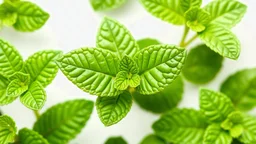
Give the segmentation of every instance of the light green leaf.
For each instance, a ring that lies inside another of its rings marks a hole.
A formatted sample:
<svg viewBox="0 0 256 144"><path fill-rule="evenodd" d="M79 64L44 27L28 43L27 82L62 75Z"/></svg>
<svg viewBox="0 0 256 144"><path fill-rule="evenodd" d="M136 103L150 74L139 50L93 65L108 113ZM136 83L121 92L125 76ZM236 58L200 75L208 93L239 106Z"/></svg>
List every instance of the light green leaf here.
<svg viewBox="0 0 256 144"><path fill-rule="evenodd" d="M136 74L139 72L138 66L137 65L132 58L128 57L129 56L124 56L120 62L119 67L119 71L125 71L129 73Z"/></svg>
<svg viewBox="0 0 256 144"><path fill-rule="evenodd" d="M18 16L16 12L15 11L16 8L15 7L11 2L7 1L6 1L0 5L0 23L5 26L12 26L15 22L16 24L17 19L17 15Z"/></svg>
<svg viewBox="0 0 256 144"><path fill-rule="evenodd" d="M17 130L16 125L12 118L6 115L2 115L4 116L0 116L0 143L2 144L6 144L14 142L16 133Z"/></svg>
<svg viewBox="0 0 256 144"><path fill-rule="evenodd" d="M202 3L202 0L180 0L180 5L184 13L188 10L193 7L200 7Z"/></svg>
<svg viewBox="0 0 256 144"><path fill-rule="evenodd" d="M17 98L15 97L7 97L6 94L6 90L10 82L9 82L7 78L6 78L0 74L0 105L3 106L1 105L6 105L11 103Z"/></svg>
<svg viewBox="0 0 256 144"><path fill-rule="evenodd" d="M16 12L18 15L18 17L16 23L13 25L16 30L27 32L31 32L39 29L45 24L49 17L49 14L43 10L35 4L31 2L25 1L18 1L20 2L15 2Z"/></svg>
<svg viewBox="0 0 256 144"><path fill-rule="evenodd" d="M247 6L235 0L230 1L226 0L214 0L204 7L204 10L208 11L211 15L211 23L214 24L220 25L227 28L230 28L234 26L241 21L241 20L245 13L247 9Z"/></svg>
<svg viewBox="0 0 256 144"><path fill-rule="evenodd" d="M17 72L15 73L9 77L10 82L11 81L17 79L24 83L25 84L29 85L30 83L30 75L28 74L26 74L22 72Z"/></svg>
<svg viewBox="0 0 256 144"><path fill-rule="evenodd" d="M153 128L156 134L161 137L170 142L177 144L188 144L186 143L193 144L197 144L202 143L205 130L207 126L207 123L205 118L201 112L191 109L184 109L178 110L180 109L175 109L166 113L157 121L153 124Z"/></svg>
<svg viewBox="0 0 256 144"><path fill-rule="evenodd" d="M151 135L147 135L140 143L141 144L166 144L166 142L162 139L156 135L154 134L149 134Z"/></svg>
<svg viewBox="0 0 256 144"><path fill-rule="evenodd" d="M127 0L90 0L90 2L92 6L95 11L101 11L113 9L117 8L124 4Z"/></svg>
<svg viewBox="0 0 256 144"><path fill-rule="evenodd" d="M138 66L140 71L139 74L141 78L140 86L139 86L137 90L142 94L143 94L147 95L156 93L161 91L175 80L175 79L179 74L183 66L185 60L186 54L186 50L183 48L177 47L173 45L156 45L154 46L149 46L148 48L144 49L143 49L135 55L134 59Z"/></svg>
<svg viewBox="0 0 256 144"><path fill-rule="evenodd" d="M120 136L118 137L112 137L108 138L108 140L103 144L128 144L125 139L124 139Z"/></svg>
<svg viewBox="0 0 256 144"><path fill-rule="evenodd" d="M132 76L129 80L129 86L134 88L140 85L140 81L141 79L139 75L137 74L136 74L132 75Z"/></svg>
<svg viewBox="0 0 256 144"><path fill-rule="evenodd" d="M158 40L150 38L143 38L145 39L141 39L137 41L138 46L139 44L140 49L143 49L147 47L152 45L156 45L161 44Z"/></svg>
<svg viewBox="0 0 256 144"><path fill-rule="evenodd" d="M129 84L129 80L128 78L129 74L125 71L120 71L117 75L114 82L114 87L119 90L126 90L128 88Z"/></svg>
<svg viewBox="0 0 256 144"><path fill-rule="evenodd" d="M128 113L129 112L132 105L132 98L129 92L125 91L123 93L118 96L114 97L98 97L96 102L96 106L99 118L100 118L102 123L106 126L110 126L115 124L122 120Z"/></svg>
<svg viewBox="0 0 256 144"><path fill-rule="evenodd" d="M163 20L164 21L171 23L175 25L182 25L185 23L185 19L184 18L182 8L181 10L180 0L140 0L142 4L146 9L149 12L156 17L157 17Z"/></svg>
<svg viewBox="0 0 256 144"><path fill-rule="evenodd" d="M205 45L198 45L189 52L183 69L182 71L185 78L191 82L197 84L204 84L209 82L214 79L222 67L223 57L211 50Z"/></svg>
<svg viewBox="0 0 256 144"><path fill-rule="evenodd" d="M240 124L233 126L230 130L230 134L233 138L237 138L240 137L243 132L244 129L242 125Z"/></svg>
<svg viewBox="0 0 256 144"><path fill-rule="evenodd" d="M200 92L200 108L209 121L214 122L221 122L225 120L228 116L228 115L234 111L234 107L231 101L225 94L218 92L213 91L208 89L201 89Z"/></svg>
<svg viewBox="0 0 256 144"><path fill-rule="evenodd" d="M9 84L6 90L6 96L11 97L17 97L21 95L26 91L28 90L28 84L23 83L23 82L18 79L14 79L16 80L12 80Z"/></svg>
<svg viewBox="0 0 256 144"><path fill-rule="evenodd" d="M56 63L55 62L60 56L62 52L61 51L49 50L45 50L43 51L37 52L28 58L25 62L24 67L24 71L30 75L31 79L31 83L35 81L37 81L44 87L45 87L51 83L57 74L58 70L58 67Z"/></svg>
<svg viewBox="0 0 256 144"><path fill-rule="evenodd" d="M43 107L46 100L46 93L43 86L37 81L36 81L32 83L29 87L28 91L20 97L20 100L22 104L29 108L33 110L39 110Z"/></svg>
<svg viewBox="0 0 256 144"><path fill-rule="evenodd" d="M236 125L241 124L243 120L243 116L241 112L237 111L236 111L232 112L232 113L228 115L227 119L221 123L221 127L226 130L228 130L232 129L232 127Z"/></svg>
<svg viewBox="0 0 256 144"><path fill-rule="evenodd" d="M42 114L38 120L34 125L33 130L37 131L40 134L52 144L63 144L68 143L71 139L75 138L76 135L80 133L83 128L90 117L91 114L93 109L93 102L87 100L81 99L77 100L68 101L60 104L58 104L50 108L44 113Z"/></svg>
<svg viewBox="0 0 256 144"><path fill-rule="evenodd" d="M22 144L49 144L46 139L44 139L41 135L36 132L32 130L26 129L28 128L24 128L20 130L18 135L19 139L19 143Z"/></svg>
<svg viewBox="0 0 256 144"><path fill-rule="evenodd" d="M92 94L99 96L115 96L120 95L121 91L114 88L114 79L118 71L118 67L119 61L116 55L100 49L92 48L80 48L82 49L75 50L65 55L57 62L59 67L66 77L81 89Z"/></svg>
<svg viewBox="0 0 256 144"><path fill-rule="evenodd" d="M6 76L10 76L16 72L20 71L22 69L23 65L23 61L21 56L17 50L11 45L5 41L4 41L0 39L0 73L1 73Z"/></svg>
<svg viewBox="0 0 256 144"><path fill-rule="evenodd" d="M256 142L256 118L254 117L249 116L245 116L243 120L242 125L244 129L244 130L242 134L239 138L239 140L240 142L254 144L252 143Z"/></svg>
<svg viewBox="0 0 256 144"><path fill-rule="evenodd" d="M155 113L162 113L172 109L172 108L176 107L179 102L181 101L184 89L183 87L184 87L183 81L181 77L178 77L174 82L169 85L162 91L155 94L149 95L143 95L137 92L136 91L133 95L133 97L135 100L139 105L140 106L145 109Z"/></svg>
<svg viewBox="0 0 256 144"><path fill-rule="evenodd" d="M240 48L240 43L236 36L228 30L226 28L215 25L209 25L203 32L199 33L199 36L204 43L211 49L216 52L225 57L236 60L239 56L241 47Z"/></svg>
<svg viewBox="0 0 256 144"><path fill-rule="evenodd" d="M105 17L102 23L98 32L97 39L97 48L101 48L102 49L107 50L116 54L119 58L120 59L125 55L127 55L131 57L138 51L139 51L139 48L135 40L125 26L124 26L118 22L112 19Z"/></svg>
<svg viewBox="0 0 256 144"><path fill-rule="evenodd" d="M231 144L232 140L232 137L230 136L228 132L227 132L222 129L221 128L218 124L213 124L209 126L208 126L205 133L204 138L203 144Z"/></svg>
<svg viewBox="0 0 256 144"><path fill-rule="evenodd" d="M233 103L238 109L246 111L252 109L255 105L256 107L256 68L251 68L253 69L245 69L237 72L231 75L223 82L221 86L220 91L224 93L228 96L229 96Z"/></svg>

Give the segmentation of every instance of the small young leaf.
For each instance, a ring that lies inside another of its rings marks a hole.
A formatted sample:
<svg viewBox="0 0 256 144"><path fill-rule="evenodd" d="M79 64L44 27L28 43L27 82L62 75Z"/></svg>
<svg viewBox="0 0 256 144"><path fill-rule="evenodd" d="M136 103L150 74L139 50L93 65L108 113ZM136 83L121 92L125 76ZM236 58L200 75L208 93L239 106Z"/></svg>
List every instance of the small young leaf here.
<svg viewBox="0 0 256 144"><path fill-rule="evenodd" d="M243 132L243 130L244 130L242 125L240 124L238 125L233 126L230 130L230 134L233 138L237 138L240 137Z"/></svg>
<svg viewBox="0 0 256 144"><path fill-rule="evenodd" d="M24 83L24 84L29 85L30 83L30 75L28 74L26 74L22 72L17 72L15 73L9 77L10 82L11 81L17 79Z"/></svg>
<svg viewBox="0 0 256 144"><path fill-rule="evenodd" d="M161 138L154 134L149 134L151 135L147 135L140 143L141 144L166 144L166 142Z"/></svg>
<svg viewBox="0 0 256 144"><path fill-rule="evenodd" d="M244 130L241 136L238 138L240 142L253 144L254 143L256 142L256 118L254 117L249 116L245 116L243 119L242 125L244 129Z"/></svg>
<svg viewBox="0 0 256 144"><path fill-rule="evenodd" d="M107 50L114 53L118 55L119 59L120 59L125 55L127 55L131 57L138 51L139 51L139 48L135 40L130 33L126 28L126 27L114 20L106 17L103 21L98 32L97 41L97 48L101 48L102 49Z"/></svg>
<svg viewBox="0 0 256 144"><path fill-rule="evenodd" d="M184 109L178 110L180 109L175 109L166 113L157 121L153 124L153 128L156 134L161 137L170 142L177 144L188 144L186 143L193 144L197 144L202 143L205 130L207 126L207 122L205 118L201 112L190 109Z"/></svg>
<svg viewBox="0 0 256 144"><path fill-rule="evenodd" d="M181 77L178 77L174 82L169 85L162 91L158 93L151 95L143 95L137 92L136 91L133 95L133 97L138 104L143 108L152 112L157 113L162 113L172 109L173 108L177 106L177 105L180 101L182 97L184 89L183 88L184 86L183 81Z"/></svg>
<svg viewBox="0 0 256 144"><path fill-rule="evenodd" d="M214 0L204 7L204 10L208 11L211 15L211 23L214 24L220 25L224 27L230 28L236 25L241 20L245 13L247 8L247 6L235 0L230 1L226 0Z"/></svg>
<svg viewBox="0 0 256 144"><path fill-rule="evenodd" d="M128 113L129 112L132 105L132 98L129 92L126 91L118 96L114 97L98 97L96 102L96 106L99 117L100 118L102 123L106 126L110 126L115 124L122 120Z"/></svg>
<svg viewBox="0 0 256 144"><path fill-rule="evenodd" d="M139 74L141 78L140 86L138 87L138 91L142 94L143 94L147 95L156 93L162 91L167 86L172 83L179 74L183 66L185 60L186 54L186 50L183 48L178 47L171 45L154 45L156 46L151 46L145 49L143 49L136 54L134 59L138 66L140 71Z"/></svg>
<svg viewBox="0 0 256 144"><path fill-rule="evenodd" d="M209 121L214 122L221 122L225 120L228 116L228 115L234 111L234 107L230 99L225 95L221 93L206 89L201 89L200 92L200 108Z"/></svg>
<svg viewBox="0 0 256 144"><path fill-rule="evenodd" d="M147 47L152 45L156 45L161 44L158 40L150 38L143 38L145 39L141 39L137 41L138 46L139 44L140 49L143 49Z"/></svg>
<svg viewBox="0 0 256 144"><path fill-rule="evenodd" d="M21 95L26 91L28 90L28 84L24 84L23 82L18 79L15 79L11 81L8 86L6 90L6 96L11 97L17 97Z"/></svg>
<svg viewBox="0 0 256 144"><path fill-rule="evenodd" d="M138 74L134 74L134 76L133 74L129 80L129 86L134 88L140 85L140 81L141 79L139 75Z"/></svg>
<svg viewBox="0 0 256 144"><path fill-rule="evenodd" d="M125 139L124 139L120 136L118 137L112 137L108 138L108 140L103 144L128 144Z"/></svg>
<svg viewBox="0 0 256 144"><path fill-rule="evenodd" d="M108 52L101 49L93 48L80 48L82 49L75 50L69 53L64 55L62 58L57 61L58 66L67 78L71 81L78 87L86 92L99 96L117 96L122 92L114 88L114 79L118 71L118 67L119 61L116 55Z"/></svg>
<svg viewBox="0 0 256 144"><path fill-rule="evenodd" d="M164 21L171 23L175 25L182 25L185 23L185 19L184 18L182 8L181 10L180 0L140 0L143 5L146 9L146 10L156 17L157 17L163 20Z"/></svg>
<svg viewBox="0 0 256 144"><path fill-rule="evenodd" d="M232 113L228 115L227 119L221 123L221 127L226 130L231 130L234 126L239 125L241 124L243 120L243 116L241 112L237 111L236 111L232 112Z"/></svg>
<svg viewBox="0 0 256 144"><path fill-rule="evenodd" d="M203 143L204 144L231 144L232 140L232 137L229 135L230 134L222 129L221 128L218 124L213 124L209 126L208 126L205 132Z"/></svg>
<svg viewBox="0 0 256 144"><path fill-rule="evenodd" d="M188 10L193 7L200 7L202 3L202 0L180 0L180 5L184 13Z"/></svg>
<svg viewBox="0 0 256 144"><path fill-rule="evenodd" d="M2 26L12 26L15 22L16 24L17 19L17 15L18 16L16 12L15 11L15 7L11 3L7 1L7 2L2 3L0 6L0 22Z"/></svg>
<svg viewBox="0 0 256 144"><path fill-rule="evenodd" d="M90 2L92 6L95 11L101 11L113 9L117 8L124 4L127 0L90 0Z"/></svg>
<svg viewBox="0 0 256 144"><path fill-rule="evenodd" d="M82 129L85 125L88 120L89 119L93 109L93 102L82 99L78 100L74 100L65 102L54 106L50 108L44 113L43 113L35 124L33 130L37 131L40 134L52 144L62 144L67 143L72 139L78 134L80 133Z"/></svg>
<svg viewBox="0 0 256 144"><path fill-rule="evenodd" d="M114 82L114 87L119 90L126 90L128 88L129 84L129 80L128 78L129 74L125 71L120 71L117 75Z"/></svg>
<svg viewBox="0 0 256 144"><path fill-rule="evenodd" d="M28 90L25 94L20 97L20 100L22 104L29 108L33 110L39 110L43 107L46 100L46 93L43 86L37 81L34 82L30 85Z"/></svg>
<svg viewBox="0 0 256 144"><path fill-rule="evenodd" d="M16 30L27 32L31 32L36 30L40 28L45 24L49 17L49 14L41 9L41 8L31 2L25 1L17 1L19 2L15 2L16 12L18 15L18 17L16 23L13 25Z"/></svg>
<svg viewBox="0 0 256 144"><path fill-rule="evenodd" d="M204 43L211 49L216 52L225 57L230 58L235 60L238 59L238 58L240 54L240 43L236 36L228 30L225 28L215 25L208 25L206 29L203 32L199 33L199 36Z"/></svg>
<svg viewBox="0 0 256 144"><path fill-rule="evenodd" d="M128 57L129 56L124 56L120 62L119 67L119 71L125 71L129 73L136 74L139 72L138 66L137 65L132 58Z"/></svg>
<svg viewBox="0 0 256 144"><path fill-rule="evenodd" d="M18 135L19 139L19 143L22 144L49 144L47 140L42 137L41 135L36 132L32 130L26 129L28 128L24 128L20 130Z"/></svg>
<svg viewBox="0 0 256 144"><path fill-rule="evenodd" d="M9 82L7 78L6 78L0 74L0 105L3 106L1 105L6 105L11 103L17 98L15 97L7 97L6 94L6 90L10 82Z"/></svg>
<svg viewBox="0 0 256 144"><path fill-rule="evenodd" d="M6 144L14 142L17 129L16 126L15 121L14 123L13 119L6 115L2 115L4 116L0 116L0 143L2 144Z"/></svg>
<svg viewBox="0 0 256 144"><path fill-rule="evenodd" d="M198 45L189 52L183 69L182 71L185 78L190 81L196 84L204 84L209 82L214 79L217 74L220 70L222 66L223 58L223 57L211 50L205 45Z"/></svg>

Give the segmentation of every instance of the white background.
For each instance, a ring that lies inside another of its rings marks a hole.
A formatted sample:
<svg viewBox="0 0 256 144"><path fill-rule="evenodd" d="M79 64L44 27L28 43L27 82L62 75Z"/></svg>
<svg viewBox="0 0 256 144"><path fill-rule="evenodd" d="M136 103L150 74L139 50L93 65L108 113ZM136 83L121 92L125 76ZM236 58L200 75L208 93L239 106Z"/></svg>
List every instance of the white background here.
<svg viewBox="0 0 256 144"><path fill-rule="evenodd" d="M183 32L183 27L177 27L162 21L150 15L137 0L129 0L124 6L117 10L105 13L97 13L92 10L88 0L33 0L46 11L50 13L51 17L45 26L40 30L33 33L24 33L18 32L10 28L6 28L0 32L0 36L15 46L25 58L37 51L45 49L56 49L64 51L65 53L78 48L87 46L91 47L95 47L96 34L99 26L104 15L112 17L118 20L128 28L136 39L148 37L156 38L164 43L173 44L178 44ZM134 103L130 112L122 121L115 125L110 127L106 127L100 122L95 109L91 117L86 126L81 133L69 143L73 144L103 144L106 139L111 136L117 136L121 135L131 144L137 144L146 135L152 132L151 124L160 117L141 109ZM248 11L241 23L236 26L233 31L241 41L242 49L240 58L236 61L226 59L224 63L221 71L214 81L209 84L203 86L218 90L221 83L226 77L240 69L256 67L256 20L256 9L256 0L243 0L243 3L248 4ZM84 92L79 89L66 79L60 71L52 84L47 87L47 91L48 99L42 111L50 107L55 104L68 100L80 98L95 100L97 96L92 96ZM15 102L7 106L1 108L4 112L14 118L19 128L27 127L31 128L35 120L33 112L25 107L17 99ZM179 107L190 107L198 109L198 90L199 86L186 82L184 98ZM210 1L211 0L204 0L204 4ZM193 44L201 42L199 40Z"/></svg>

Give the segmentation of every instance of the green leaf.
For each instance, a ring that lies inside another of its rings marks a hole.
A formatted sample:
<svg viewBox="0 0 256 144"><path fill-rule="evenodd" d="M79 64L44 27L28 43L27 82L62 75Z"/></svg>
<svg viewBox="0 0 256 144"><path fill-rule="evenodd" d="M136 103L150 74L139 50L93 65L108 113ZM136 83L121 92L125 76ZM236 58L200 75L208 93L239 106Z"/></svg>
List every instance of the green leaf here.
<svg viewBox="0 0 256 144"><path fill-rule="evenodd" d="M153 124L153 128L156 134L161 137L170 142L177 144L188 144L186 143L193 144L197 144L202 143L205 130L207 126L207 123L205 118L201 112L191 109L175 109L166 113L157 121Z"/></svg>
<svg viewBox="0 0 256 144"><path fill-rule="evenodd" d="M244 130L242 125L238 124L240 125L237 125L233 126L230 130L230 134L233 138L237 138L240 137L243 132L243 130Z"/></svg>
<svg viewBox="0 0 256 144"><path fill-rule="evenodd" d="M4 116L0 116L0 143L2 144L6 144L14 142L16 134L17 129L16 126L16 125L12 118L6 115L2 115Z"/></svg>
<svg viewBox="0 0 256 144"><path fill-rule="evenodd" d="M16 72L20 71L22 69L23 65L23 60L21 56L17 50L11 45L5 41L4 41L0 39L0 73L1 73L6 76L10 76Z"/></svg>
<svg viewBox="0 0 256 144"><path fill-rule="evenodd" d="M30 83L30 75L28 74L26 74L22 72L17 72L15 73L9 77L10 82L11 81L17 79L24 83L25 84L29 85Z"/></svg>
<svg viewBox="0 0 256 144"><path fill-rule="evenodd" d="M98 32L97 39L97 48L99 48L115 53L119 58L120 59L125 55L127 55L131 57L138 51L139 51L139 48L135 40L125 26L124 26L118 22L112 19L105 17L102 23Z"/></svg>
<svg viewBox="0 0 256 144"><path fill-rule="evenodd" d="M234 107L231 101L225 94L206 89L201 89L200 92L200 108L209 121L214 122L221 122L225 120L228 116L228 115L234 111Z"/></svg>
<svg viewBox="0 0 256 144"><path fill-rule="evenodd" d="M90 117L91 114L93 109L93 102L88 100L80 99L78 100L74 100L55 105L42 114L38 120L34 125L33 130L37 131L40 134L46 139L47 139L49 143L56 144L61 144L68 143L71 139L75 138L76 135L80 133L82 129L86 124L86 123Z"/></svg>
<svg viewBox="0 0 256 144"><path fill-rule="evenodd" d="M132 58L128 57L129 56L124 56L120 62L119 67L119 71L125 71L129 73L136 74L139 72L138 66L137 65Z"/></svg>
<svg viewBox="0 0 256 144"><path fill-rule="evenodd" d="M154 134L149 134L151 135L147 135L140 143L141 144L166 144L166 142L162 139L156 135Z"/></svg>
<svg viewBox="0 0 256 144"><path fill-rule="evenodd" d="M129 74L125 71L120 71L117 75L114 82L114 87L119 90L126 90L128 88L129 84L129 80L128 78Z"/></svg>
<svg viewBox="0 0 256 144"><path fill-rule="evenodd" d="M180 5L184 13L188 10L193 7L200 7L202 3L202 0L180 0Z"/></svg>
<svg viewBox="0 0 256 144"><path fill-rule="evenodd" d="M6 96L11 97L17 97L21 95L28 90L28 84L24 84L23 82L18 79L14 79L16 80L12 80L9 84L6 90Z"/></svg>
<svg viewBox="0 0 256 144"><path fill-rule="evenodd" d="M17 98L15 97L7 97L6 94L6 90L10 82L9 81L9 80L0 74L0 105L3 106L1 105L6 105L11 103Z"/></svg>
<svg viewBox="0 0 256 144"><path fill-rule="evenodd" d="M180 0L140 0L142 4L146 9L147 11L156 17L157 17L164 21L171 23L175 25L182 25L185 23L185 19L184 18L182 8L181 10Z"/></svg>
<svg viewBox="0 0 256 144"><path fill-rule="evenodd" d="M13 4L11 2L7 1L6 1L0 5L0 23L5 26L12 26L15 22L16 24L17 19L17 15L18 16L16 12L15 13L15 8Z"/></svg>
<svg viewBox="0 0 256 144"><path fill-rule="evenodd" d="M114 97L98 97L96 102L96 106L98 114L99 117L102 123L106 126L110 126L115 124L122 120L128 113L129 112L132 105L132 98L129 92L125 91L123 93L118 96Z"/></svg>
<svg viewBox="0 0 256 144"><path fill-rule="evenodd" d="M136 54L134 59L138 66L140 71L139 74L141 78L140 86L139 86L137 90L142 94L143 94L147 95L156 93L161 91L175 80L175 79L179 74L183 66L185 60L186 54L186 50L183 48L178 47L171 45L154 45L156 46L151 46L147 48L140 51Z"/></svg>
<svg viewBox="0 0 256 144"><path fill-rule="evenodd" d="M247 9L247 6L235 0L230 1L226 0L214 0L204 7L204 10L208 11L211 15L211 23L214 24L220 25L227 28L230 28L234 26L241 21L241 20L245 13Z"/></svg>
<svg viewBox="0 0 256 144"><path fill-rule="evenodd" d="M39 29L45 24L49 17L49 14L43 10L35 4L31 2L25 1L18 1L20 2L15 2L16 12L18 15L18 17L16 23L13 25L16 30L27 32L31 32Z"/></svg>
<svg viewBox="0 0 256 144"><path fill-rule="evenodd" d="M117 8L124 4L127 0L90 0L90 2L92 6L95 11L103 11Z"/></svg>
<svg viewBox="0 0 256 144"><path fill-rule="evenodd" d="M128 144L125 139L124 139L120 136L118 137L112 137L108 138L108 140L103 144Z"/></svg>
<svg viewBox="0 0 256 144"><path fill-rule="evenodd" d="M221 123L221 127L226 130L231 130L232 128L233 127L237 125L242 123L243 119L243 117L242 113L238 111L236 111L232 112L232 113L228 115L227 119Z"/></svg>
<svg viewBox="0 0 256 144"><path fill-rule="evenodd" d="M215 25L209 25L203 32L199 33L199 36L204 43L211 49L216 52L225 57L236 60L239 57L240 53L240 43L236 36L228 30L225 28Z"/></svg>
<svg viewBox="0 0 256 144"><path fill-rule="evenodd" d="M117 56L112 53L99 49L95 48L80 48L82 49L75 50L65 55L57 62L59 67L66 77L82 90L91 94L99 96L115 96L120 95L121 91L114 88L114 79L118 71L118 66L119 62Z"/></svg>
<svg viewBox="0 0 256 144"><path fill-rule="evenodd" d="M22 104L29 108L33 110L39 110L43 107L46 100L46 93L43 86L37 81L36 81L32 83L29 87L28 91L20 97L20 100Z"/></svg>
<svg viewBox="0 0 256 144"><path fill-rule="evenodd" d="M129 86L134 88L140 85L140 81L141 79L139 75L138 74L134 74L134 76L133 74L129 80Z"/></svg>
<svg viewBox="0 0 256 144"><path fill-rule="evenodd" d="M238 138L240 142L254 144L252 143L256 142L256 118L254 117L249 116L245 116L243 120L242 127L243 125L244 130L241 136Z"/></svg>
<svg viewBox="0 0 256 144"><path fill-rule="evenodd" d="M237 72L231 75L223 82L221 86L220 91L224 93L228 96L229 96L232 101L234 104L238 109L246 111L252 109L255 105L256 107L256 68L251 68L253 69L245 69Z"/></svg>
<svg viewBox="0 0 256 144"><path fill-rule="evenodd" d="M232 137L229 135L230 134L222 129L221 128L218 124L213 124L209 126L208 126L205 132L203 144L231 144L232 140Z"/></svg>
<svg viewBox="0 0 256 144"><path fill-rule="evenodd" d="M20 130L18 135L19 139L19 143L22 144L49 144L47 140L42 137L41 135L36 132L32 130L26 129L28 128L24 128Z"/></svg>
<svg viewBox="0 0 256 144"><path fill-rule="evenodd" d="M184 89L184 85L183 81L181 77L178 77L174 82L169 85L162 91L158 93L150 95L143 95L137 92L136 91L133 95L133 97L135 100L139 105L141 107L152 112L157 113L162 113L172 109L173 108L177 106L180 101L181 101Z"/></svg>
<svg viewBox="0 0 256 144"><path fill-rule="evenodd" d="M150 38L143 38L145 39L141 39L137 41L138 46L139 44L140 49L143 49L147 47L152 45L156 45L161 44L158 40Z"/></svg>
<svg viewBox="0 0 256 144"><path fill-rule="evenodd" d="M191 82L197 84L204 84L209 82L214 79L222 67L223 57L209 49L206 45L198 45L189 52L183 69L182 71L185 78Z"/></svg>
<svg viewBox="0 0 256 144"><path fill-rule="evenodd" d="M44 87L45 87L51 83L57 74L58 70L58 67L55 62L60 56L62 52L61 51L49 50L45 50L43 51L37 52L28 58L25 62L24 67L24 71L30 75L31 79L31 83L37 81Z"/></svg>

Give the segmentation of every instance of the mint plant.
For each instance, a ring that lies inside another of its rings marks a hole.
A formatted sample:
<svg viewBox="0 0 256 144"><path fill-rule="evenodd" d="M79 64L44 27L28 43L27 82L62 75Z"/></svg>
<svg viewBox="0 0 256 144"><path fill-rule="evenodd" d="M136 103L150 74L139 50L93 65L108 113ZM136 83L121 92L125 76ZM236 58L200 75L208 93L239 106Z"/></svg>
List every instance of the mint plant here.
<svg viewBox="0 0 256 144"><path fill-rule="evenodd" d="M103 11L115 9L121 6L126 2L128 1L126 0L90 0L91 5L95 11Z"/></svg>

